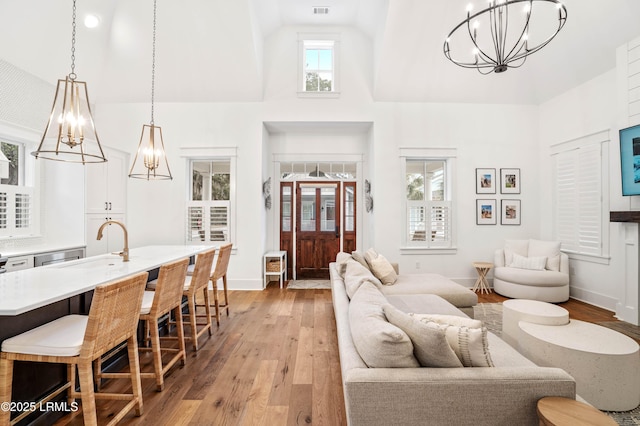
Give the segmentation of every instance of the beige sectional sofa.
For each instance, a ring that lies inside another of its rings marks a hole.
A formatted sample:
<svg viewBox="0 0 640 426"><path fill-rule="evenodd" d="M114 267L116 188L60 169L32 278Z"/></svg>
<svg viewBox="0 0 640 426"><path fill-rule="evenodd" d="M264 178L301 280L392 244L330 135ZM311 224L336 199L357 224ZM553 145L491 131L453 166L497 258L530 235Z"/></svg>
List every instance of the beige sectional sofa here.
<svg viewBox="0 0 640 426"><path fill-rule="evenodd" d="M468 311L477 301L475 293L441 276L432 274L398 277L397 284L384 286L372 273L368 278L362 268L344 266L342 262L330 264L333 303L336 322L347 422L352 426L399 425L537 425L536 403L539 398L551 395L575 398L575 383L572 377L560 369L538 367L496 336L485 332L490 359L495 367L470 367L448 368L422 367L411 352L412 342L404 332L385 320L384 311L392 306L406 313L451 315L467 319L461 309ZM380 341L375 333L384 335Z"/></svg>

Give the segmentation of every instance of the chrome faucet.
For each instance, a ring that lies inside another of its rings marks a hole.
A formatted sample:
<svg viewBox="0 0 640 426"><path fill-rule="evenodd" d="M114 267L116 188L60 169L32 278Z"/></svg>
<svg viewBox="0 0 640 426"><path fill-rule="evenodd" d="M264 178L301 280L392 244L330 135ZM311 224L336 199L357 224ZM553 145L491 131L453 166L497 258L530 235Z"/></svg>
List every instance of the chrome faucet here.
<svg viewBox="0 0 640 426"><path fill-rule="evenodd" d="M128 232L124 224L118 221L108 220L101 225L98 231L97 240L101 240L103 235L103 230L107 225L114 224L118 225L123 229L124 233L124 246L123 251L117 254L123 257L123 262L128 262L129 260Z"/></svg>

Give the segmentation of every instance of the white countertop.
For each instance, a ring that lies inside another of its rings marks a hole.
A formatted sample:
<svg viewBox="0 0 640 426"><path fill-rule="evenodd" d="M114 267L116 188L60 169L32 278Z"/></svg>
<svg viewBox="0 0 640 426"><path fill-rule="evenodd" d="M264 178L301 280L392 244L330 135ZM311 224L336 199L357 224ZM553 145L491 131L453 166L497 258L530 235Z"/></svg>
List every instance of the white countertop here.
<svg viewBox="0 0 640 426"><path fill-rule="evenodd" d="M15 316L58 301L92 290L97 286L138 272L149 271L169 262L194 255L213 247L207 246L166 245L168 246L149 246L130 249L130 262L123 262L121 256L108 254L40 267L0 274L0 316Z"/></svg>

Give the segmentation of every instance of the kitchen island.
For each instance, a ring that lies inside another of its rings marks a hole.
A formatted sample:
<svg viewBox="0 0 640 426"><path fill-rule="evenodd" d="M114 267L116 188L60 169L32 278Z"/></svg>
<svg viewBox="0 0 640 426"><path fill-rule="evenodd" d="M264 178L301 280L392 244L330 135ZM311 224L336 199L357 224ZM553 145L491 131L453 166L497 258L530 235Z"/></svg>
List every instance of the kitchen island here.
<svg viewBox="0 0 640 426"><path fill-rule="evenodd" d="M6 339L68 314L88 314L93 289L100 285L140 272L149 271L152 275L162 264L193 256L212 247L208 246L160 245L130 249L130 260L126 263L118 254L107 254L35 268L0 274L0 342ZM45 364L25 365L16 361L13 384L13 401L34 402L65 382L66 372L65 366ZM41 423L43 419L33 420L36 415L59 417L65 413L49 413L37 412L20 424Z"/></svg>

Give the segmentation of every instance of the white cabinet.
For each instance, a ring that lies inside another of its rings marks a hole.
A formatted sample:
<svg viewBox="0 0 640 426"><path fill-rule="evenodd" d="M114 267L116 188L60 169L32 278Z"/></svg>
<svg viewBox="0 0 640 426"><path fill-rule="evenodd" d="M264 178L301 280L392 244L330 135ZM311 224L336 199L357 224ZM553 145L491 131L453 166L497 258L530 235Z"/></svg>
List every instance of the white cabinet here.
<svg viewBox="0 0 640 426"><path fill-rule="evenodd" d="M126 222L126 197L129 155L125 152L103 147L108 162L86 165L86 195L85 224L86 256L93 256L122 250L124 246L124 237L122 229L118 226L110 226L105 229L101 241L96 239L99 227L106 221L111 220Z"/></svg>
<svg viewBox="0 0 640 426"><path fill-rule="evenodd" d="M98 230L102 224L109 220L119 221L125 224L125 219L124 215L111 215L111 216L91 214L86 216L86 256L88 257L103 254L122 251L124 247L124 234L122 228L117 225L108 225L103 231L103 236L101 240L97 240L97 236Z"/></svg>
<svg viewBox="0 0 640 426"><path fill-rule="evenodd" d="M106 156L108 161L104 163L99 163L86 165L86 214L124 214L126 210L126 183L128 172L128 163L129 155L125 152L103 147Z"/></svg>
<svg viewBox="0 0 640 426"><path fill-rule="evenodd" d="M9 257L6 264L4 268L8 272L16 271L24 269L33 268L34 266L34 258L33 254L28 256L23 256Z"/></svg>

